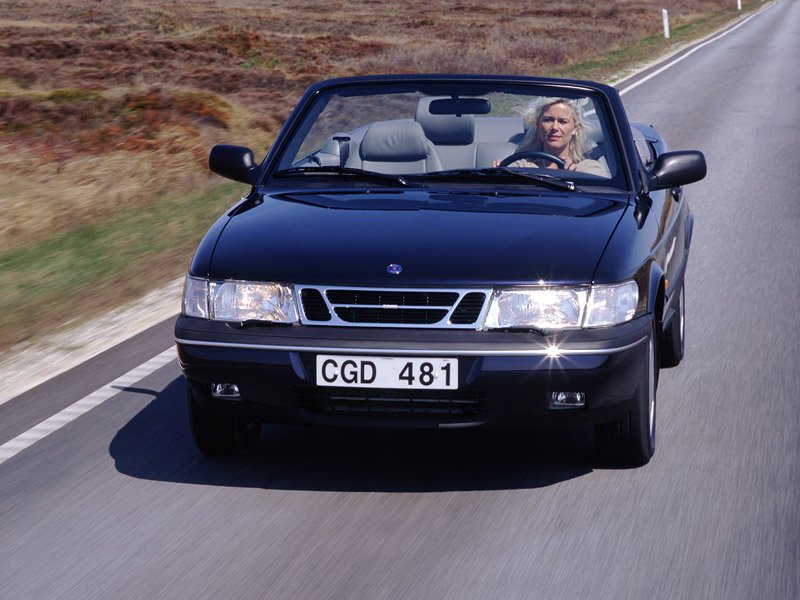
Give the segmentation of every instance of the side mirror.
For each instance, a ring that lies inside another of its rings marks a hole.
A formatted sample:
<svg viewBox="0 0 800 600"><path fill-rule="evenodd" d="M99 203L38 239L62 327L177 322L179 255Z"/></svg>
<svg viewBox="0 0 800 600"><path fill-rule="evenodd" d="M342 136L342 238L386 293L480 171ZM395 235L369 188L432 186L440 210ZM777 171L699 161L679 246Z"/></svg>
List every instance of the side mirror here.
<svg viewBox="0 0 800 600"><path fill-rule="evenodd" d="M219 144L212 147L209 157L209 167L211 171L226 178L251 185L255 183L258 170L253 151L245 147L223 144Z"/></svg>
<svg viewBox="0 0 800 600"><path fill-rule="evenodd" d="M695 182L704 178L707 172L706 162L703 153L698 151L676 151L665 153L659 156L649 171L649 190L655 190L679 186Z"/></svg>

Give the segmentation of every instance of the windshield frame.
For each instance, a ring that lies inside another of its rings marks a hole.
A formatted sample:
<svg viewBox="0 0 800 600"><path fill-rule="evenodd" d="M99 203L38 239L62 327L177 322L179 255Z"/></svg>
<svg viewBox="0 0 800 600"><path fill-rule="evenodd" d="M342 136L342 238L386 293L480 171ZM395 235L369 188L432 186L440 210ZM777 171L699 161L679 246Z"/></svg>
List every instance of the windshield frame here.
<svg viewBox="0 0 800 600"><path fill-rule="evenodd" d="M589 96L596 111L596 119L601 128L605 144L616 159L616 170L609 179L561 169L520 169L525 172L551 175L574 182L579 187L598 187L626 191L637 189L638 173L631 172L628 146L633 144L621 134L629 126L616 91L608 86L580 81L540 78L479 76L417 76L375 76L350 78L321 82L310 87L285 124L263 163L258 185L286 186L286 181L276 182L273 173L298 165L297 153L317 119L334 98L406 93L433 96L453 95L476 97L492 92L521 95L575 98ZM403 173L402 177L412 182L421 177L428 186L432 183L430 178L424 179L428 173ZM310 172L305 181L316 179ZM445 177L434 185L445 184ZM353 182L341 182L349 187ZM507 185L504 181L493 185Z"/></svg>

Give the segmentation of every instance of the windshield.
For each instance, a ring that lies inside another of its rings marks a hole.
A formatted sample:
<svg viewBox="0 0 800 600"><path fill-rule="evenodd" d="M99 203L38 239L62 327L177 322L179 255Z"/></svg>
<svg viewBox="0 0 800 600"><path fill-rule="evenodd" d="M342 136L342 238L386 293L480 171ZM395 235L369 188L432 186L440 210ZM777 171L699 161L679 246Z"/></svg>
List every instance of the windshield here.
<svg viewBox="0 0 800 600"><path fill-rule="evenodd" d="M517 185L524 180L515 173L534 173L581 184L624 186L615 141L612 136L603 102L594 92L566 87L487 83L483 80L472 84L460 81L456 83L386 84L343 87L320 92L297 126L278 160L278 171L287 176L332 174L341 168L414 178L427 183L454 179L460 182L499 180Z"/></svg>

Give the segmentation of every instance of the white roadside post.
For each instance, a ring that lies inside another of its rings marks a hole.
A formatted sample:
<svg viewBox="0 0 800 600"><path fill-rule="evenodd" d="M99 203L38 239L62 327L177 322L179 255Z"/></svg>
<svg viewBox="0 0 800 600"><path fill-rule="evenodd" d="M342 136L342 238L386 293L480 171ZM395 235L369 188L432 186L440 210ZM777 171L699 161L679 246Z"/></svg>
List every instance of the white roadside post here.
<svg viewBox="0 0 800 600"><path fill-rule="evenodd" d="M668 13L667 9L662 9L662 16L664 36L665 40L670 38L670 33Z"/></svg>
<svg viewBox="0 0 800 600"><path fill-rule="evenodd" d="M742 9L742 4L741 0L737 0L737 8L740 12Z"/></svg>

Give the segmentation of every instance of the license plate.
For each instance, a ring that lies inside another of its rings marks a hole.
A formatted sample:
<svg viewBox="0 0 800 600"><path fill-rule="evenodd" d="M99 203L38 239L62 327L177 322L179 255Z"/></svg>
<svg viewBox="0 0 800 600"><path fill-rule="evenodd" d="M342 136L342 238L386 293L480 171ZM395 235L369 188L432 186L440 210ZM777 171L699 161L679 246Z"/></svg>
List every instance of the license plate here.
<svg viewBox="0 0 800 600"><path fill-rule="evenodd" d="M318 386L407 389L458 389L458 360L450 358L386 357L317 355L316 360L316 381Z"/></svg>

